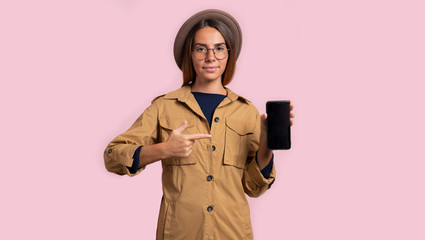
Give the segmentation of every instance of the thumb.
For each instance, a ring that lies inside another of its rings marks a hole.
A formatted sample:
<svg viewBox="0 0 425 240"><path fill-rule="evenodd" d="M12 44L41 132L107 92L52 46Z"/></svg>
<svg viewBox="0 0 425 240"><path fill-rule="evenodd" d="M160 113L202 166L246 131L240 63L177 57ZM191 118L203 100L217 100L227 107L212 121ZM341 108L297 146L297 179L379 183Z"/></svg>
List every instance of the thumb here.
<svg viewBox="0 0 425 240"><path fill-rule="evenodd" d="M267 118L267 113L265 113L260 116L262 122L264 122Z"/></svg>
<svg viewBox="0 0 425 240"><path fill-rule="evenodd" d="M179 134L181 133L186 129L187 125L187 121L185 120L182 125L175 129L174 128L174 132Z"/></svg>

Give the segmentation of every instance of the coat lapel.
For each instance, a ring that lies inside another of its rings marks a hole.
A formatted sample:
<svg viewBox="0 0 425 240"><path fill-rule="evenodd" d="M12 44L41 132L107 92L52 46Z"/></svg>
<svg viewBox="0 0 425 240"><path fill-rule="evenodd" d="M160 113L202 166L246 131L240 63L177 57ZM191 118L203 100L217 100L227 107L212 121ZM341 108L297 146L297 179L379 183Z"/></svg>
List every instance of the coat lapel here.
<svg viewBox="0 0 425 240"><path fill-rule="evenodd" d="M165 95L164 98L169 99L175 99L180 102L187 106L189 109L199 116L205 119L206 120L204 115L199 105L191 92L191 90L190 86L184 86L181 88L176 90Z"/></svg>

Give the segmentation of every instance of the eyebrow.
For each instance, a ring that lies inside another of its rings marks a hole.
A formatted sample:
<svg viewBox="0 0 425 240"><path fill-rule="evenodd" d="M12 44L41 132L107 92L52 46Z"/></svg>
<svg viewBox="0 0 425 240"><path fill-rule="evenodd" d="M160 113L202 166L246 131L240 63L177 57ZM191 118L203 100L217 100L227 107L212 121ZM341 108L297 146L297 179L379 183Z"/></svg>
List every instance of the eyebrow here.
<svg viewBox="0 0 425 240"><path fill-rule="evenodd" d="M222 42L220 43L218 43L213 46L216 46L224 45L227 43ZM196 43L195 46L198 45L207 47L207 45L202 43Z"/></svg>

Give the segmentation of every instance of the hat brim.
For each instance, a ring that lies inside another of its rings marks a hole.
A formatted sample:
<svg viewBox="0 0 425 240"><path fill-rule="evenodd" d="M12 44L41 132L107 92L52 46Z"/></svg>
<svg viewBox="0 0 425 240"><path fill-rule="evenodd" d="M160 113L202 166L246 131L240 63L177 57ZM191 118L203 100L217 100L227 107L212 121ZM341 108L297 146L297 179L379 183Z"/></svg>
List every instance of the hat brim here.
<svg viewBox="0 0 425 240"><path fill-rule="evenodd" d="M188 34L193 27L199 22L206 19L216 19L221 21L228 26L232 34L235 45L235 55L237 60L240 53L241 48L242 44L242 34L241 29L237 21L229 14L221 10L215 9L208 9L197 13L190 17L181 27L176 36L174 43L174 56L176 63L180 69L182 69L183 51L185 41Z"/></svg>

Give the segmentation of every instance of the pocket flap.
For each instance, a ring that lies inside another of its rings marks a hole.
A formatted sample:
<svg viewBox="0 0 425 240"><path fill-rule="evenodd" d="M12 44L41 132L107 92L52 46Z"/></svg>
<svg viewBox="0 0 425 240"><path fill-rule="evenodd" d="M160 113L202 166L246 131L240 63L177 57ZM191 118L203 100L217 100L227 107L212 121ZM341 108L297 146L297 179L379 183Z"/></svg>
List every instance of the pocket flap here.
<svg viewBox="0 0 425 240"><path fill-rule="evenodd" d="M242 135L253 134L254 129L252 128L255 126L249 126L251 125L247 123L247 121L231 118L226 118L226 126L231 129L237 133L242 136Z"/></svg>
<svg viewBox="0 0 425 240"><path fill-rule="evenodd" d="M162 160L165 165L191 165L196 164L196 158L192 157L186 157L184 158L174 158L166 159Z"/></svg>
<svg viewBox="0 0 425 240"><path fill-rule="evenodd" d="M166 129L173 130L179 127L183 124L184 120L187 120L187 125L186 129L189 128L193 127L195 123L195 119L194 118L184 119L186 118L177 117L169 118L165 117L159 119L159 125L164 128Z"/></svg>

